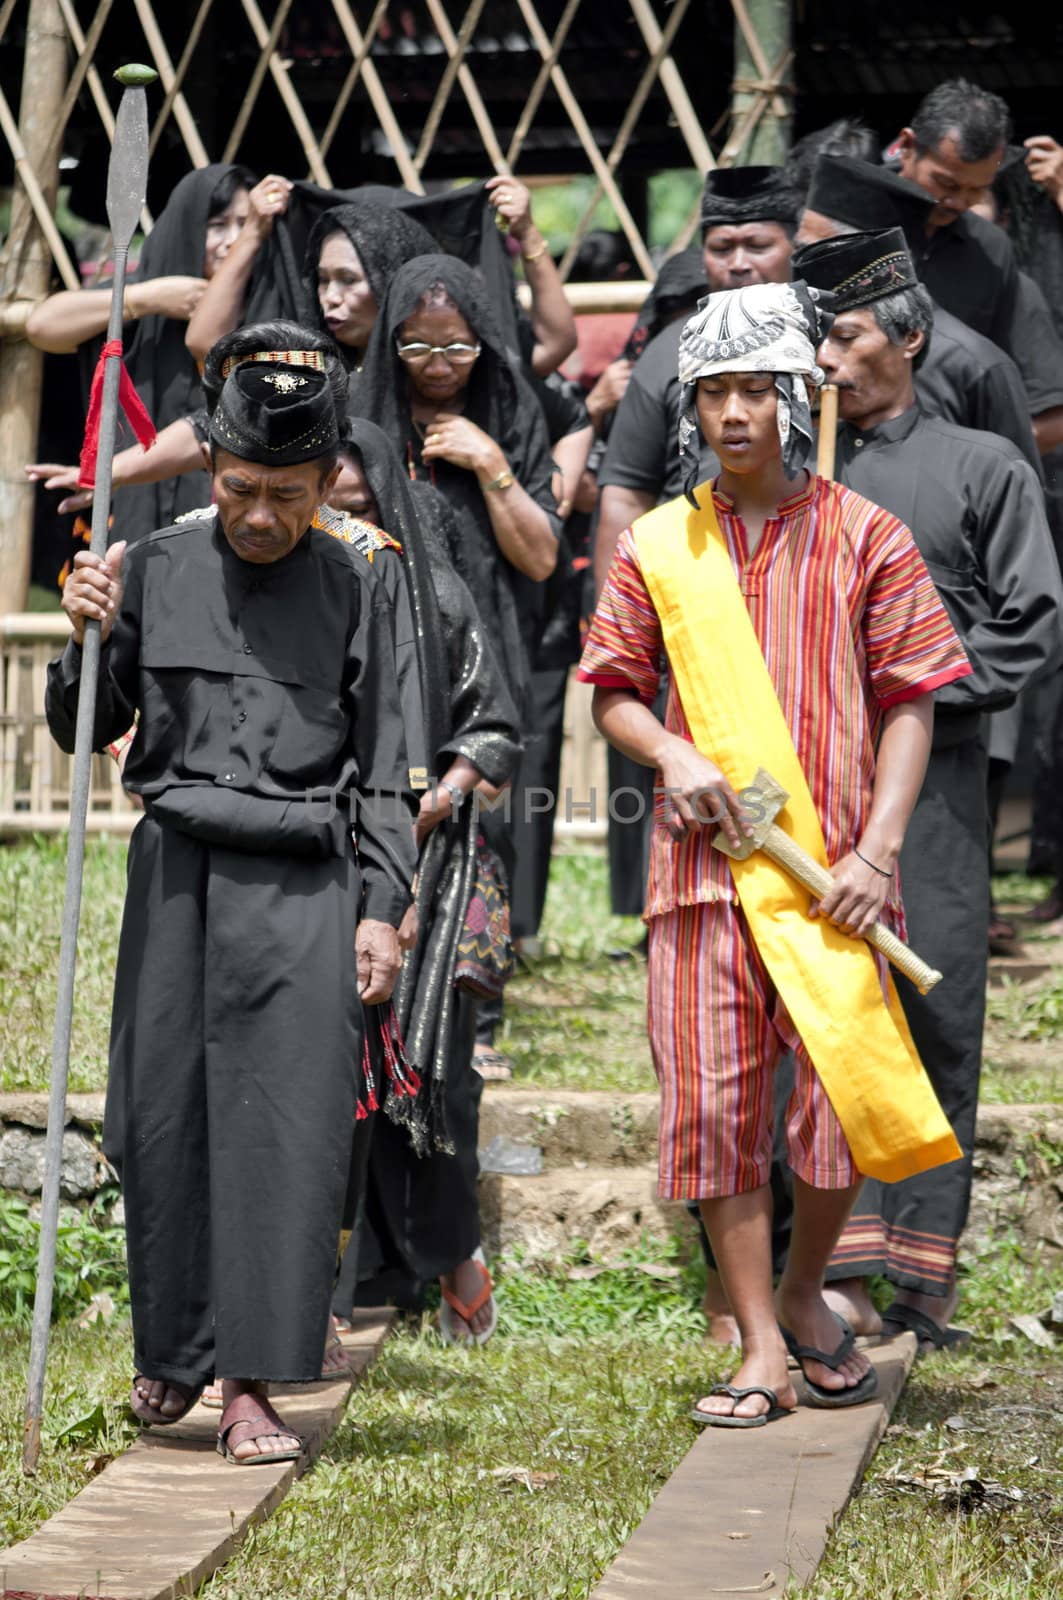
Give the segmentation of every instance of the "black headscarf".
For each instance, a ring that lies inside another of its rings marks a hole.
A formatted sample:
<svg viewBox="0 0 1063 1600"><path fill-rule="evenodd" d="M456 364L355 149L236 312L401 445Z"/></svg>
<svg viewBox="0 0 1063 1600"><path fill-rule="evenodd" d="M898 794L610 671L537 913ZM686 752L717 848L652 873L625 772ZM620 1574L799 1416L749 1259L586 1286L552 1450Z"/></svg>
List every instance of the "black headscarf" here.
<svg viewBox="0 0 1063 1600"><path fill-rule="evenodd" d="M203 402L197 365L185 345L186 322L155 315L138 321L126 354L127 368L157 430L195 411ZM142 249L137 275L138 282L166 275L203 276L207 228L215 192L233 174L244 170L231 164L212 164L188 173L176 186ZM193 472L157 483L127 488L116 498L113 538L136 539L172 523L176 516L209 500L209 481L205 473Z"/></svg>
<svg viewBox="0 0 1063 1600"><path fill-rule="evenodd" d="M429 255L405 264L393 279L369 344L361 381L349 401L351 408L374 419L406 460L409 473L433 481L457 517L461 531L464 573L492 638L496 640L508 684L520 706L542 623L544 586L525 577L503 555L494 536L484 496L475 474L440 461L427 468L421 461L421 438L412 423L408 374L395 349L398 330L433 286L441 284L483 346L465 391L464 414L500 446L521 486L549 515L556 531L561 531L551 487L552 464L542 411L505 340L482 278L462 262L444 255Z"/></svg>
<svg viewBox="0 0 1063 1600"><path fill-rule="evenodd" d="M411 238L403 223L406 218L424 228L434 243L390 260L379 256L390 276L400 262L428 249L451 254L479 270L499 315L507 347L517 348L515 286L513 269L482 182L430 196L419 196L400 188L372 185L350 190L328 190L306 181L296 181L293 186L285 216L278 219L254 266L245 315L248 321L280 317L320 324L315 283L311 283L310 304L307 300L306 276L316 271L317 254L308 257L311 237L322 214L352 205L359 208L376 207L394 213L397 237ZM351 234L381 305L386 283L378 291L357 236ZM382 250L394 255L394 247L382 240ZM366 254L377 254L369 242Z"/></svg>
<svg viewBox="0 0 1063 1600"><path fill-rule="evenodd" d="M351 451L360 463L379 513L383 529L402 545L405 571L416 637L427 760L430 773L436 772L439 754L447 749L450 727L446 647L434 589L430 559L404 469L389 439L375 423L364 418L347 419L341 435L340 450Z"/></svg>
<svg viewBox="0 0 1063 1600"><path fill-rule="evenodd" d="M431 833L420 856L416 902L422 932L416 948L405 960L394 998L409 1058L422 1077L422 1089L413 1105L398 1099L388 1108L395 1119L406 1121L415 1150L434 1148L453 1153L454 1146L446 1116L446 1083L449 1072L468 1069L460 1038L454 1051L455 995L453 985L455 962L476 875L478 838L486 822L469 801ZM445 675L448 704L450 754L465 756L491 783L500 784L512 776L520 751L518 714L503 677L493 638L453 557L462 554L456 520L442 495L426 481L408 485L431 570L447 652Z"/></svg>

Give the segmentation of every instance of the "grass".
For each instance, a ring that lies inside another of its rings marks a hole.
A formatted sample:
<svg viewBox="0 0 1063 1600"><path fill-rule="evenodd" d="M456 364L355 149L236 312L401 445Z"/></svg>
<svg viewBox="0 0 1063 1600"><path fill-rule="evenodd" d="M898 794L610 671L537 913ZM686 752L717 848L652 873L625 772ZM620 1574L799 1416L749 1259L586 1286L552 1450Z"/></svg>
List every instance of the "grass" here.
<svg viewBox="0 0 1063 1600"><path fill-rule="evenodd" d="M634 952L645 931L637 919L610 916L605 855L585 848L555 858L542 933L545 953L519 972L507 990L506 1017L497 1042L514 1061L517 1083L632 1092L656 1087L645 1026L645 962ZM0 849L0 982L0 1089L47 1089L65 854L64 839L44 839ZM1055 1042L1063 1033L1063 967L1059 977L1031 985L1011 983L990 992L982 1098L988 1103L1063 1102L1063 1065ZM104 839L88 841L71 1064L71 1090L102 1089L105 1084L111 986L124 886L125 841ZM1044 883L1015 876L1002 880L1001 904L1029 904L1043 893ZM615 951L633 952L629 960L615 960Z"/></svg>
<svg viewBox="0 0 1063 1600"><path fill-rule="evenodd" d="M0 848L0 1068L0 1089L43 1089L48 1087L65 869L65 835ZM125 879L125 840L97 839L89 841L86 851L69 1085L72 1091L96 1090L105 1087L111 993Z"/></svg>
<svg viewBox="0 0 1063 1600"><path fill-rule="evenodd" d="M622 1263L592 1278L579 1248L565 1261L528 1271L514 1258L500 1266L500 1332L484 1352L446 1350L422 1319L402 1325L352 1399L346 1419L311 1472L202 1592L203 1600L425 1600L585 1600L695 1437L683 1414L692 1398L727 1371L728 1357L699 1343L698 1272L678 1266L675 1246L648 1239ZM918 1365L862 1489L843 1518L805 1600L1056 1600L1063 1543L1063 1480L1059 1426L1063 1410L1063 1350L1036 1350L1008 1326L1012 1312L1043 1309L1054 1279L1048 1256L1024 1263L1015 1240L1006 1239L965 1273L964 1320L977 1331L971 1348ZM101 1469L134 1435L122 1406L129 1379L129 1330L121 1316L86 1327L64 1322L53 1333L41 1472L29 1483L19 1473L17 1454L26 1351L25 1331L0 1328L0 1431L9 1443L0 1460L0 1544L23 1537ZM961 1488L967 1469L983 1489Z"/></svg>
<svg viewBox="0 0 1063 1600"><path fill-rule="evenodd" d="M585 1600L695 1436L683 1413L692 1398L729 1369L729 1359L700 1343L699 1275L673 1243L648 1240L616 1263L591 1262L577 1245L564 1261L526 1266L517 1255L500 1264L500 1333L482 1353L443 1350L423 1320L404 1324L371 1371L323 1457L203 1592L204 1600L424 1600ZM1058 1600L1063 1538L1060 1422L1063 1417L1063 1346L1042 1352L1010 1327L1011 1314L1043 1310L1058 1280L1057 1256L1025 1258L1017 1238L1002 1237L988 1255L964 1264L963 1320L978 1336L969 1349L919 1364L861 1491L841 1521L806 1600ZM14 1270L0 1299L9 1322L0 1332L0 1544L23 1537L67 1500L134 1437L124 1409L131 1357L113 1233L87 1221L72 1224L59 1265L66 1288L52 1342L42 1472L27 1482L17 1467L26 1361L25 1286ZM587 851L558 858L543 932L547 951L510 989L504 1045L516 1061L518 1082L631 1090L653 1087L644 1023L645 963L611 961L609 950L638 943L641 924L608 916L604 859ZM46 1086L64 844L38 841L0 851L0 1054L5 1088ZM124 843L93 840L88 847L72 1088L102 1087L114 952L124 884ZM1044 984L995 991L990 1000L986 1082L990 1098L1062 1099L1055 1061L1063 1015ZM89 1322L81 1309L102 1283L118 1309ZM24 1209L0 1218L0 1256L27 1222Z"/></svg>

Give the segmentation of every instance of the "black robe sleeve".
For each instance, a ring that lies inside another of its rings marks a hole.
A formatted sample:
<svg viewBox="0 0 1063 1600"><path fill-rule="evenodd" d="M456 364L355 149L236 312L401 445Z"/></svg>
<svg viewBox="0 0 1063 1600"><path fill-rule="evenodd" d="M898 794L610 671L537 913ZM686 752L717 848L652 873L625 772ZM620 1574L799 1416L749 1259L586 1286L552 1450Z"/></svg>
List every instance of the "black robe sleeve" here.
<svg viewBox="0 0 1063 1600"><path fill-rule="evenodd" d="M398 925L412 898L412 881L416 864L412 801L408 788L408 761L397 684L390 609L382 589L373 594L367 583L363 591L368 602L349 646L346 699L351 716L354 751L358 769L358 794L352 797L358 852L363 875L363 917Z"/></svg>
<svg viewBox="0 0 1063 1600"><path fill-rule="evenodd" d="M438 757L438 771L446 770L446 756L464 756L492 785L502 785L515 769L520 750L519 725L516 709L499 668L489 638L469 589L455 572L433 568L433 581L442 614L448 653L451 694L451 733Z"/></svg>
<svg viewBox="0 0 1063 1600"><path fill-rule="evenodd" d="M993 450L969 459L967 480L971 487L968 537L975 560L974 584L982 593L982 606L969 608L961 636L973 674L936 691L936 704L958 710L992 710L1008 706L1025 687L1058 662L1063 646L1063 588L1045 514L1043 490L1032 469L1003 441L993 441Z"/></svg>
<svg viewBox="0 0 1063 1600"><path fill-rule="evenodd" d="M141 575L140 562L132 548L127 552L122 565L123 598L110 635L101 650L92 746L97 752L125 734L133 724L136 709L140 631ZM63 752L74 753L83 651L71 638L62 655L48 665L44 711L53 737Z"/></svg>

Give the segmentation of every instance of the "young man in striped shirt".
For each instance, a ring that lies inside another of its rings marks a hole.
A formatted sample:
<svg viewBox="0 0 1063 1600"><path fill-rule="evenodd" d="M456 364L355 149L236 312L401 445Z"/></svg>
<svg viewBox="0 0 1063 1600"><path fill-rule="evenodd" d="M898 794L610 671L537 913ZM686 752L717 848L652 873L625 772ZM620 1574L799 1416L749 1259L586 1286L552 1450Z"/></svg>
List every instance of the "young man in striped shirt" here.
<svg viewBox="0 0 1063 1600"><path fill-rule="evenodd" d="M686 400L679 434L686 464L686 494L651 512L622 534L586 645L579 675L595 685L595 720L609 742L658 774L649 886L649 1032L662 1093L659 1194L698 1201L742 1338L742 1360L734 1379L697 1403L695 1420L717 1426L757 1427L794 1409L785 1343L800 1357L811 1404L857 1404L875 1393L875 1372L821 1297L824 1270L866 1171L918 1171L959 1154L896 1014L884 1001L885 975L861 937L881 915L902 925L894 867L928 759L934 690L971 670L907 528L870 501L804 470L812 443L808 385L823 381L815 361L820 315L803 284L755 286L710 296L684 329L679 361ZM711 847L714 824L734 846L749 833L757 795L738 792L760 765L778 768L792 799L780 820L832 867L835 885L817 908L763 856L734 865ZM797 1193L789 1262L773 1300L770 1243L774 1067L788 1047L798 1062L786 1133ZM662 648L668 656L672 688L663 724L652 712ZM702 482L707 448L723 468L715 483ZM880 1144L864 1135L885 1105ZM882 1068L876 1081L864 1069L873 1056Z"/></svg>

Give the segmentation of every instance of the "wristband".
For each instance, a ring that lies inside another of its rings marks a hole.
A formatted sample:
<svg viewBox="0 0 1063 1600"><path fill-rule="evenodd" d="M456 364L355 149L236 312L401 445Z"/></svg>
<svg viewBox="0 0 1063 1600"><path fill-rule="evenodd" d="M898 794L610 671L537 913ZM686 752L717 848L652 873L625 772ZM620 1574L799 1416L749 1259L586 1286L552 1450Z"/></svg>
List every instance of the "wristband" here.
<svg viewBox="0 0 1063 1600"><path fill-rule="evenodd" d="M501 491L511 486L515 482L514 473L507 467L492 480L482 486L486 492Z"/></svg>
<svg viewBox="0 0 1063 1600"><path fill-rule="evenodd" d="M854 854L867 866L879 875L889 879L893 878L893 872L878 867L866 857L854 846Z"/></svg>
<svg viewBox="0 0 1063 1600"><path fill-rule="evenodd" d="M547 251L547 242L544 240L536 251L529 254L522 253L522 260L526 263L533 263L539 260Z"/></svg>

